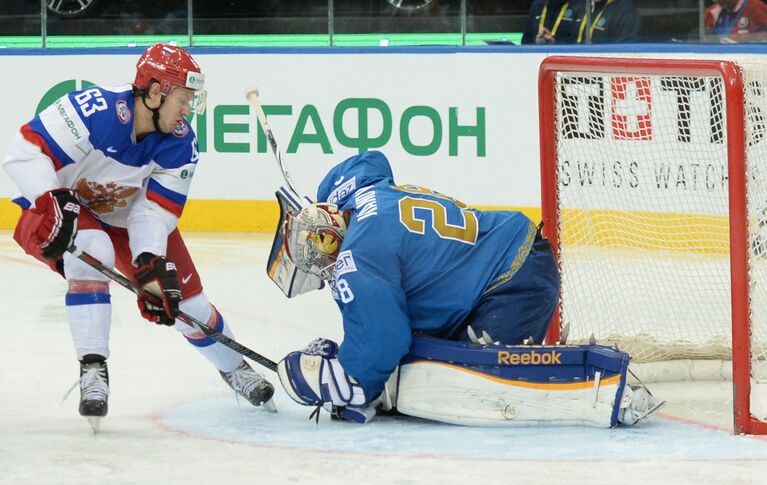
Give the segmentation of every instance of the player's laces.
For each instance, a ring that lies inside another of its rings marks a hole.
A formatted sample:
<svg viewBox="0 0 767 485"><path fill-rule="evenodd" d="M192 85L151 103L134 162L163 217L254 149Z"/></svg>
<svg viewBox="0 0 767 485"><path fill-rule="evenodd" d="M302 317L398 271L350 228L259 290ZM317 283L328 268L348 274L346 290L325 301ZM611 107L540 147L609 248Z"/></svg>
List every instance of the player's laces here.
<svg viewBox="0 0 767 485"><path fill-rule="evenodd" d="M319 425L320 414L322 409L323 409L323 404L318 404L309 416L309 421L314 420L316 425Z"/></svg>
<svg viewBox="0 0 767 485"><path fill-rule="evenodd" d="M62 404L66 400L73 390L79 385L81 390L81 399L86 401L91 400L99 400L104 401L110 393L109 387L106 378L106 367L96 362L84 365L82 374L69 389L62 400Z"/></svg>
<svg viewBox="0 0 767 485"><path fill-rule="evenodd" d="M250 365L243 360L237 368L230 372L220 372L221 376L234 391L238 395L243 397L255 406L259 406L264 403L270 400L274 391L273 386L267 381L263 375L254 371Z"/></svg>
<svg viewBox="0 0 767 485"><path fill-rule="evenodd" d="M335 406L330 403L322 403L317 405L309 416L309 421L314 421L316 425L319 425L320 414L323 409L327 410L330 414L332 420L345 420L342 416L342 407Z"/></svg>
<svg viewBox="0 0 767 485"><path fill-rule="evenodd" d="M333 342L327 339L322 338L318 338L308 343L301 352L310 355L317 355L325 357L334 355L337 350L337 345Z"/></svg>

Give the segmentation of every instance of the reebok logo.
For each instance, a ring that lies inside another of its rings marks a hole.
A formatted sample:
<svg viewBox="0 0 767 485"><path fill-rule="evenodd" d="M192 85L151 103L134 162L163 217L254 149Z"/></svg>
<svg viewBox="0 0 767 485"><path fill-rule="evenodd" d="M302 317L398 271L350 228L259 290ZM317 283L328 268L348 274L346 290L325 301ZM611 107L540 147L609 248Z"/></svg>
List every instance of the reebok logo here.
<svg viewBox="0 0 767 485"><path fill-rule="evenodd" d="M534 351L522 353L513 353L506 351L498 351L498 365L561 365L561 353L553 350L549 352L541 353Z"/></svg>

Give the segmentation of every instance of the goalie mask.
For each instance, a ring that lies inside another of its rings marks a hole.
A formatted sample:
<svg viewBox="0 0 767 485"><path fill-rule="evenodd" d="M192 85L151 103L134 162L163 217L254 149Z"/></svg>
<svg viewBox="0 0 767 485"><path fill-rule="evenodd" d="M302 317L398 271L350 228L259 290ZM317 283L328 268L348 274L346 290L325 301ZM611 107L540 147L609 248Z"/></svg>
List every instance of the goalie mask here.
<svg viewBox="0 0 767 485"><path fill-rule="evenodd" d="M347 227L346 219L343 212L334 204L316 203L303 208L299 211L292 211L288 213L283 227L286 250L287 255L297 268L327 281L331 279L334 267Z"/></svg>

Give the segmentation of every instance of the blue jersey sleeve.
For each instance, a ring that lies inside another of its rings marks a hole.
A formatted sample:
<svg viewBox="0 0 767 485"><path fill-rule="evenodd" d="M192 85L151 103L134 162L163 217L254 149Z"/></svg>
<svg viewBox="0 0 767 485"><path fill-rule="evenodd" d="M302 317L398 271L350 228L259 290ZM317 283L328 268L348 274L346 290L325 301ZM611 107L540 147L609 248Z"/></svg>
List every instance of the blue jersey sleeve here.
<svg viewBox="0 0 767 485"><path fill-rule="evenodd" d="M343 316L344 340L339 349L339 359L344 369L362 385L369 401L374 399L382 392L384 384L409 349L412 339L405 294L398 281L399 270L397 258L380 250L374 251L372 247L355 248L356 244L349 244L351 248L341 252L331 288L333 297L337 300Z"/></svg>

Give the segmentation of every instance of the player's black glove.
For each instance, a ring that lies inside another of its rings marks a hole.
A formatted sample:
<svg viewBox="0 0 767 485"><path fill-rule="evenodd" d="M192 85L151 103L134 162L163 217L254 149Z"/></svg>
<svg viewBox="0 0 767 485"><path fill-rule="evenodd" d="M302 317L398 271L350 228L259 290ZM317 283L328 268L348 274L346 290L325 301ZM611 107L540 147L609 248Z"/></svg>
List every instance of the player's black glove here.
<svg viewBox="0 0 767 485"><path fill-rule="evenodd" d="M58 260L63 254L74 242L77 232L77 223L81 205L71 189L61 188L49 191L38 197L35 202L35 206L31 211L41 216L35 235L42 250L43 256L52 260Z"/></svg>
<svg viewBox="0 0 767 485"><path fill-rule="evenodd" d="M181 291L177 279L177 272L175 264L164 257L142 252L136 260L138 267L134 275L138 284L150 295L139 295L138 300L138 305L143 317L150 321L164 325L173 325L179 311L179 303L181 299Z"/></svg>

